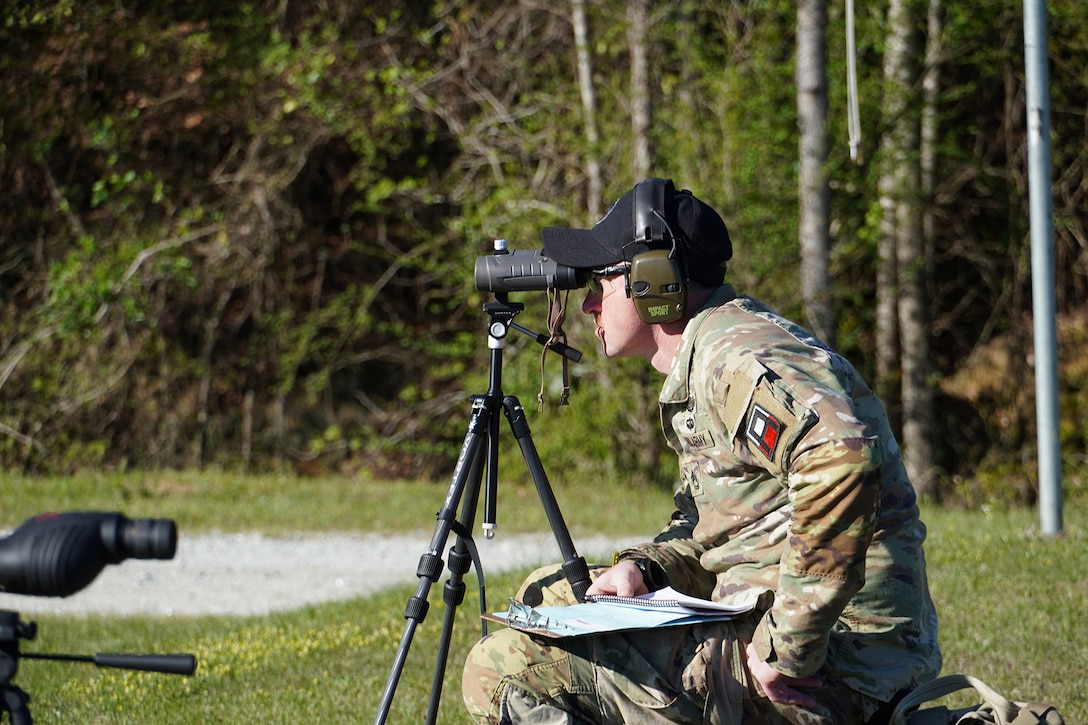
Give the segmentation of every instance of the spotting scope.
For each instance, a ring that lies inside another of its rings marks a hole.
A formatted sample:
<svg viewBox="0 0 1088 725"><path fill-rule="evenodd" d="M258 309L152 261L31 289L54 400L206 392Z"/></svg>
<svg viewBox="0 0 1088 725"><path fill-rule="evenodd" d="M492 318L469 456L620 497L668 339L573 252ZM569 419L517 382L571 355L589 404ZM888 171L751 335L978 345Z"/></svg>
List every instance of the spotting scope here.
<svg viewBox="0 0 1088 725"><path fill-rule="evenodd" d="M119 513L95 512L66 512L42 514L29 519L8 536L0 539L0 591L18 594L67 597L89 585L107 564L119 564L127 558L146 559L172 559L176 552L177 528L174 520L144 518L130 519Z"/></svg>
<svg viewBox="0 0 1088 725"><path fill-rule="evenodd" d="M478 257L475 264L475 282L477 290L500 293L555 289L560 290L581 288L586 285L588 278L578 269L561 264L544 255L543 250L508 250L506 240L496 240L494 254Z"/></svg>

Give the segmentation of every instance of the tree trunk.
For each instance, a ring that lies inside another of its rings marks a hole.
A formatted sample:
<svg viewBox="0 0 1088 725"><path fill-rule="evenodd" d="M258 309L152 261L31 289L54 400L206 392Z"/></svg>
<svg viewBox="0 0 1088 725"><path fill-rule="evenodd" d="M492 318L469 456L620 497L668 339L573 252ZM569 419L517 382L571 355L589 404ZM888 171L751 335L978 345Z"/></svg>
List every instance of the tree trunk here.
<svg viewBox="0 0 1088 725"><path fill-rule="evenodd" d="M603 192L599 156L599 134L596 115L597 106L592 71L592 60L589 47L588 30L585 7L585 0L572 0L572 20L574 31L580 92L587 146L586 163L587 184L586 201L589 223L594 223L602 217Z"/></svg>
<svg viewBox="0 0 1088 725"><path fill-rule="evenodd" d="M891 132L897 120L904 115L907 102L901 87L896 81L904 51L900 46L903 39L896 35L894 27L890 27L885 56L883 112L888 132L883 135L880 142L878 197L881 212L878 241L876 276L877 287L875 345L876 391L886 404L894 429L901 431L901 402L898 305L898 281L896 239L896 208L900 182L897 176L901 165L899 141ZM905 0L893 0L889 12L889 24L894 17L903 13L902 5Z"/></svg>
<svg viewBox="0 0 1088 725"><path fill-rule="evenodd" d="M936 234L933 203L936 190L936 179L938 119L938 104L940 92L940 58L942 51L942 0L929 0L927 15L927 32L925 66L922 79L923 107L922 113L920 162L921 166L922 194L925 204L923 216L923 232L925 243L927 264L926 269L927 279L933 280L933 260ZM927 289L927 299L934 299L933 289Z"/></svg>
<svg viewBox="0 0 1088 725"><path fill-rule="evenodd" d="M653 175L654 156L649 134L652 121L652 98L648 56L651 7L648 0L627 0L627 36L631 70L631 117L633 142L631 166L634 182ZM633 405L629 416L639 460L639 469L648 474L654 470L662 444L656 409L656 400L650 396L640 396L638 402ZM642 367L636 375L638 389L653 390L661 383L650 367Z"/></svg>
<svg viewBox="0 0 1088 725"><path fill-rule="evenodd" d="M884 191L885 182L882 177L878 184L880 191L881 218L876 261L876 290L875 331L874 335L876 376L874 388L886 405L892 425L895 430L901 430L901 408L899 357L899 332L897 302L897 272L894 230L894 206Z"/></svg>
<svg viewBox="0 0 1088 725"><path fill-rule="evenodd" d="M917 455L913 457L912 479L917 490L930 497L938 496L937 477L940 468L936 458L935 442L932 437L935 421L933 391L928 381L931 375L929 348L929 331L934 311L929 307L929 300L934 299L933 264L936 236L933 201L935 194L938 133L938 104L940 92L940 57L942 53L942 0L928 0L925 60L922 81L923 107L920 134L920 174L923 208L921 215L921 248L923 256L919 271L921 277L916 288L920 298L918 305L921 313L921 333L924 340L924 356L921 369L914 374L921 377L921 395L917 400L913 416L925 439L913 443Z"/></svg>
<svg viewBox="0 0 1088 725"><path fill-rule="evenodd" d="M827 11L826 0L802 0L798 3L797 24L796 75L799 136L799 241L802 260L801 277L802 297L806 319L813 332L831 346L835 345L835 318L832 304L829 265L830 243L830 189L825 172L828 150L826 123L827 108L826 43Z"/></svg>
<svg viewBox="0 0 1088 725"><path fill-rule="evenodd" d="M631 103L633 151L632 160L632 171L635 182L651 175L651 169L653 164L649 134L652 121L652 104L650 90L648 51L648 35L650 23L650 6L647 0L628 0L627 9L627 33L631 71Z"/></svg>
<svg viewBox="0 0 1088 725"><path fill-rule="evenodd" d="M210 457L209 448L214 449L209 443L211 417L209 413L210 396L214 371L213 360L213 352L221 330L223 316L230 299L230 290L225 290L220 293L214 308L202 323L204 335L200 359L201 372L199 389L197 418L199 433L195 441L190 465L201 471L205 468Z"/></svg>
<svg viewBox="0 0 1088 725"><path fill-rule="evenodd" d="M887 46L884 69L885 89L884 105L886 133L884 137L879 186L883 216L881 227L881 249L895 253L885 262L895 261L895 295L899 329L904 462L918 495L930 495L935 485L932 464L933 456L930 435L932 416L932 396L929 386L929 330L926 306L925 249L922 223L919 102L918 91L920 75L920 40L916 32L915 4L907 0L892 0L889 9Z"/></svg>

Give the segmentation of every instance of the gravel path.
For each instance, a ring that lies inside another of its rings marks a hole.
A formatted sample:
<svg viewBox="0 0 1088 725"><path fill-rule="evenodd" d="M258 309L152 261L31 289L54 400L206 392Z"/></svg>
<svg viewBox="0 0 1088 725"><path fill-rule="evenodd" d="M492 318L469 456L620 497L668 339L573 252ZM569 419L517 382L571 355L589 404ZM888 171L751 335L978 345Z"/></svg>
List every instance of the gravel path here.
<svg viewBox="0 0 1088 725"><path fill-rule="evenodd" d="M255 534L227 534L179 538L176 556L169 561L131 560L106 567L93 583L66 599L0 594L0 608L24 613L190 615L260 615L322 602L363 596L388 586L416 582L415 569L431 538L431 533L414 535L334 534L273 538ZM502 570L559 561L562 557L552 534L503 535L501 531L490 541L480 536L476 542L485 576ZM609 561L614 551L632 542L598 537L575 542L579 554L590 563ZM446 573L431 590L431 599L439 602ZM444 561L455 538L451 536L443 556Z"/></svg>

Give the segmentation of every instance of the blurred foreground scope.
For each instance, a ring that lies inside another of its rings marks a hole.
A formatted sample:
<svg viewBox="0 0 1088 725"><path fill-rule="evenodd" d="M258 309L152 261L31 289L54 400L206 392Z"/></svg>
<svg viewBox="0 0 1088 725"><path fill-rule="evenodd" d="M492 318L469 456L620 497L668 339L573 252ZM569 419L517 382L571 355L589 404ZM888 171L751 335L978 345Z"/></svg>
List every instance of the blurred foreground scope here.
<svg viewBox="0 0 1088 725"><path fill-rule="evenodd" d="M10 535L0 540L0 591L18 594L65 597L80 590L92 582L106 565L119 563L128 558L145 559L173 559L177 545L177 526L171 519L130 519L119 513L91 512L65 512L39 515L26 521Z"/></svg>
<svg viewBox="0 0 1088 725"><path fill-rule="evenodd" d="M497 240L495 254L478 257L475 264L475 284L477 290L499 293L555 289L575 289L585 286L588 280L587 276L578 269L561 264L543 255L543 250L507 250L505 240Z"/></svg>

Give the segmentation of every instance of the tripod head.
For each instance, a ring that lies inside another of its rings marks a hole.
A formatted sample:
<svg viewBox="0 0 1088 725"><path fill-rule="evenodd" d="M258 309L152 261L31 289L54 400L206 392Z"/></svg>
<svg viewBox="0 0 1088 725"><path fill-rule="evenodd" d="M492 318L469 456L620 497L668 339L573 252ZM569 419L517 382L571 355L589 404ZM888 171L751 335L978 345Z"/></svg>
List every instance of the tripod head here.
<svg viewBox="0 0 1088 725"><path fill-rule="evenodd" d="M547 336L533 332L513 322L513 318L524 309L524 304L508 302L508 293L535 290L569 290L585 287L589 278L583 271L557 263L543 254L543 250L509 250L507 239L496 239L494 243L494 253L476 258L474 277L477 290L495 292L495 301L483 306L490 318L489 328L490 339L500 344L510 326L532 338L547 349L575 362L580 360L582 353L557 341L555 335Z"/></svg>
<svg viewBox="0 0 1088 725"><path fill-rule="evenodd" d="M107 564L118 564L127 558L154 559L172 559L176 551L177 535L175 522L168 519L130 519L119 513L89 512L41 514L26 521L9 536L0 540L0 589L10 593L43 596L67 596L89 585ZM19 658L92 663L96 666L173 674L192 675L197 667L195 657L190 654L151 655L129 654L97 654L92 656L60 654L24 653L20 652L20 640L35 640L38 626L33 622L23 622L17 612L0 609L0 713L8 712L12 725L31 725L32 718L28 709L29 696L11 682L19 669Z"/></svg>

